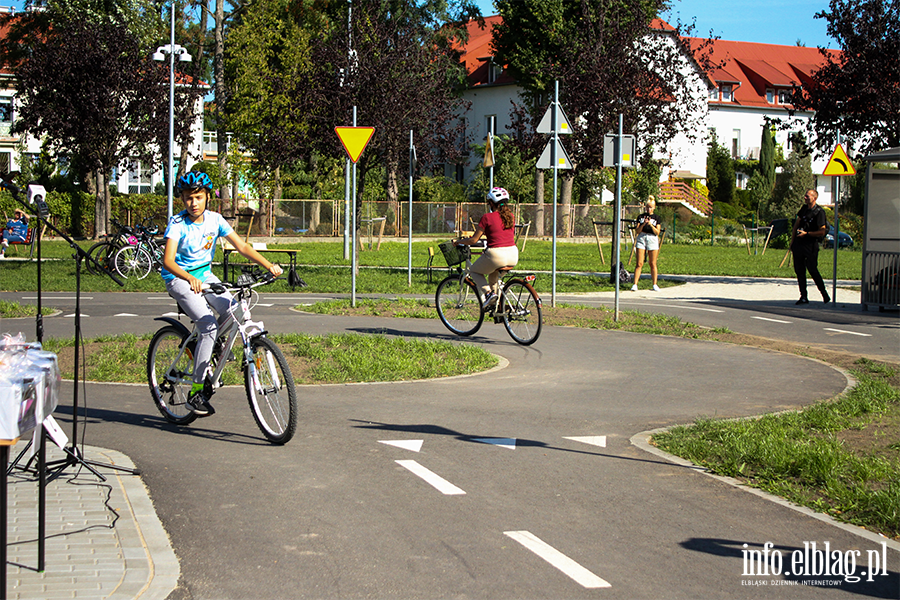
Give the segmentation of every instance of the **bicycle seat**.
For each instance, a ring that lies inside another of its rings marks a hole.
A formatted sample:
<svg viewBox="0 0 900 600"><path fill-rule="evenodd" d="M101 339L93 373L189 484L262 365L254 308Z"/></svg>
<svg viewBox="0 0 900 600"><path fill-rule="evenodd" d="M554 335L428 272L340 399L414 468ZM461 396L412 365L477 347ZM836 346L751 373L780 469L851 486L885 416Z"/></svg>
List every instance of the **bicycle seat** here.
<svg viewBox="0 0 900 600"><path fill-rule="evenodd" d="M505 266L497 269L498 272L505 273L512 271L516 267L512 266Z"/></svg>

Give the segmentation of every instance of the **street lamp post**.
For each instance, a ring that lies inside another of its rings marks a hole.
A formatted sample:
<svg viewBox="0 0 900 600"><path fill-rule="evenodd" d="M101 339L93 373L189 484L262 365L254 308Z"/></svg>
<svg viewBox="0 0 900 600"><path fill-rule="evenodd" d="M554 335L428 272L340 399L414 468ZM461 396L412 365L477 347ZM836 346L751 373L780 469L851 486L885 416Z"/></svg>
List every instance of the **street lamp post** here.
<svg viewBox="0 0 900 600"><path fill-rule="evenodd" d="M190 62L192 58L184 47L175 44L175 5L173 0L171 9L170 43L164 46L160 46L152 56L153 60L161 62L165 60L165 55L168 55L170 68L169 75L170 84L169 103L169 137L168 160L167 211L167 220L171 218L173 213L174 135L174 122L175 56L178 55L179 62Z"/></svg>

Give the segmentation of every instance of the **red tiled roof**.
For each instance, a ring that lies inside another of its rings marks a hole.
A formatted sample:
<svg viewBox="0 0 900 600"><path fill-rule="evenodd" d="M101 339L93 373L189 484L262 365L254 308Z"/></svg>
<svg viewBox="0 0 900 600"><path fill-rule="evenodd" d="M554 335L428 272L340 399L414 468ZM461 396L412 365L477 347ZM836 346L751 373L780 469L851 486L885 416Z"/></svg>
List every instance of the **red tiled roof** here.
<svg viewBox="0 0 900 600"><path fill-rule="evenodd" d="M722 65L710 71L709 75L715 82L738 85L733 88L734 102L720 102L726 105L753 106L772 106L766 99L766 89L783 89L798 85L808 85L812 83L811 75L825 64L825 59L816 47L789 46L722 40L717 40L712 43L710 57L713 63ZM695 52L705 40L701 38L684 38ZM840 55L840 50L825 51L835 58Z"/></svg>
<svg viewBox="0 0 900 600"><path fill-rule="evenodd" d="M812 85L812 74L824 65L825 59L816 47L789 46L722 40L715 40L708 51L713 64L721 65L706 73L712 81L733 86L733 102L717 102L726 105L771 107L766 98L767 89L787 89L795 85ZM485 28L480 28L474 20L467 24L469 41L459 49L472 87L488 84L489 60L493 53L491 46L493 26L503 21L499 15L485 17ZM650 28L665 32L676 30L662 19L653 19ZM689 37L684 38L690 48L696 53L706 39ZM513 79L505 72L493 83L502 84L514 83ZM839 50L826 50L828 54L836 58L841 54Z"/></svg>

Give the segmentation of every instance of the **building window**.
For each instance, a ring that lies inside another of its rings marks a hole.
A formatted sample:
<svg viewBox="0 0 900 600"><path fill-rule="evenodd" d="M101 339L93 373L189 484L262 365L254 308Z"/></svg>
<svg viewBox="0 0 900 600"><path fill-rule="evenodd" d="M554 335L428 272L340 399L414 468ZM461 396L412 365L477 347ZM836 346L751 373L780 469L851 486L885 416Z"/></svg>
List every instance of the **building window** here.
<svg viewBox="0 0 900 600"><path fill-rule="evenodd" d="M502 66L497 64L493 62L493 59L490 59L488 65L488 83L494 83L502 75L503 71Z"/></svg>
<svg viewBox="0 0 900 600"><path fill-rule="evenodd" d="M732 85L722 85L721 88L722 102L729 102L733 101L733 89Z"/></svg>
<svg viewBox="0 0 900 600"><path fill-rule="evenodd" d="M13 97L0 97L0 136L5 137L9 137L11 134L11 130L13 118Z"/></svg>
<svg viewBox="0 0 900 600"><path fill-rule="evenodd" d="M767 89L766 92L766 97L767 103L772 104L774 104L776 99L776 93L774 89Z"/></svg>
<svg viewBox="0 0 900 600"><path fill-rule="evenodd" d="M485 137L487 137L487 131L496 136L497 122L496 115L485 115L485 130L486 132Z"/></svg>
<svg viewBox="0 0 900 600"><path fill-rule="evenodd" d="M741 144L740 130L734 128L732 138L732 146L731 151L732 159L740 158Z"/></svg>
<svg viewBox="0 0 900 600"><path fill-rule="evenodd" d="M778 91L778 104L791 104L791 90L783 89Z"/></svg>
<svg viewBox="0 0 900 600"><path fill-rule="evenodd" d="M719 91L718 87L710 87L709 90L708 96L709 100L716 101L720 100L719 99Z"/></svg>
<svg viewBox="0 0 900 600"><path fill-rule="evenodd" d="M4 173L8 173L10 171L11 163L11 152L0 152L0 172Z"/></svg>
<svg viewBox="0 0 900 600"><path fill-rule="evenodd" d="M144 194L152 192L152 183L151 179L152 173L152 169L149 164L138 160L129 161L127 176L127 188L129 194Z"/></svg>

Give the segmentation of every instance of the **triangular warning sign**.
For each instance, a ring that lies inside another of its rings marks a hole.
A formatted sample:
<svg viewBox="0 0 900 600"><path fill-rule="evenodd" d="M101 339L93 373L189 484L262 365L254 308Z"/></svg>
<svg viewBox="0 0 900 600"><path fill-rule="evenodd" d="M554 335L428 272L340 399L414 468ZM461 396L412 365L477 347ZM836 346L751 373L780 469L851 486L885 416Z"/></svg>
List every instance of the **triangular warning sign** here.
<svg viewBox="0 0 900 600"><path fill-rule="evenodd" d="M486 140L485 153L483 164L484 168L494 167L493 137L492 132L488 132Z"/></svg>
<svg viewBox="0 0 900 600"><path fill-rule="evenodd" d="M855 175L856 171L850 159L840 144L837 144L823 172L824 176L842 176Z"/></svg>
<svg viewBox="0 0 900 600"><path fill-rule="evenodd" d="M375 130L374 127L362 127L338 126L335 130L348 156L353 163L357 162L373 135Z"/></svg>
<svg viewBox="0 0 900 600"><path fill-rule="evenodd" d="M536 130L537 133L548 134L554 133L552 126L554 104L551 103L541 120ZM557 118L557 134L573 134L572 130L569 124L570 122L561 105L559 104Z"/></svg>
<svg viewBox="0 0 900 600"><path fill-rule="evenodd" d="M556 150L556 168L560 170L572 170L573 166L567 153L561 143L557 141ZM553 140L549 140L536 164L536 168L541 169L550 169L555 168L551 157Z"/></svg>

